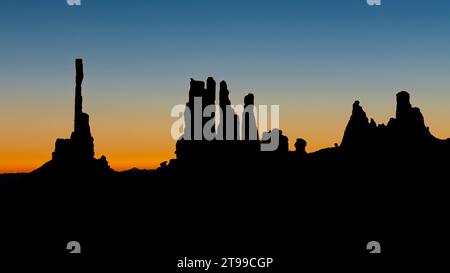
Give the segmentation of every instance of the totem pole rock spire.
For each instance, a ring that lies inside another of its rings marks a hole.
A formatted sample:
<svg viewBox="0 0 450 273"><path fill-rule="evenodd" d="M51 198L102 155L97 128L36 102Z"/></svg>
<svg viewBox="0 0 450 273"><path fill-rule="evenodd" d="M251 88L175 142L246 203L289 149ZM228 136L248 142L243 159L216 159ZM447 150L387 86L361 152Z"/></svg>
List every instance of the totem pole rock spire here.
<svg viewBox="0 0 450 273"><path fill-rule="evenodd" d="M83 65L83 59L76 59L75 64L76 71L75 84L76 82L75 91L75 102L74 125L74 131L71 136L71 139L76 147L78 155L77 157L82 160L89 159L94 157L94 149L93 138L91 135L89 121L89 115L82 112L82 104L83 100L81 91L82 91L81 85L84 78Z"/></svg>
<svg viewBox="0 0 450 273"><path fill-rule="evenodd" d="M76 71L76 77L75 82L76 80L75 93L75 102L74 123L74 131L78 131L78 127L81 122L82 110L82 95L81 91L82 89L81 87L84 76L83 67L83 63L82 59L76 59L75 63Z"/></svg>
<svg viewBox="0 0 450 273"><path fill-rule="evenodd" d="M83 59L75 59L75 71L76 69L75 83L74 130L69 139L57 139L55 145L55 149L52 155L52 160L43 165L42 167L34 171L35 174L50 175L100 175L113 172L104 156L99 159L94 158L94 139L91 134L89 122L89 115L83 112L82 102L83 102L81 86L84 78L83 63Z"/></svg>

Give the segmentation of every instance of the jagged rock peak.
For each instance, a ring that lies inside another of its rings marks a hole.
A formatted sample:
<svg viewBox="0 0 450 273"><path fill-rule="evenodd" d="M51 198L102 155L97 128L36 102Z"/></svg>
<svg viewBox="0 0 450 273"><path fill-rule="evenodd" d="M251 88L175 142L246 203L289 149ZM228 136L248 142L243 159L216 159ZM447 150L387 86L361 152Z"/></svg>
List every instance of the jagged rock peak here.
<svg viewBox="0 0 450 273"><path fill-rule="evenodd" d="M396 116L397 119L401 119L406 118L409 114L412 107L410 101L410 97L409 93L405 91L400 91L402 92L397 93L396 97L397 101Z"/></svg>
<svg viewBox="0 0 450 273"><path fill-rule="evenodd" d="M254 95L251 93L250 93L244 97L244 106L253 105L254 105Z"/></svg>
<svg viewBox="0 0 450 273"><path fill-rule="evenodd" d="M219 103L221 107L232 104L229 98L229 93L230 93L228 89L227 84L225 81L221 81L220 83L219 98Z"/></svg>

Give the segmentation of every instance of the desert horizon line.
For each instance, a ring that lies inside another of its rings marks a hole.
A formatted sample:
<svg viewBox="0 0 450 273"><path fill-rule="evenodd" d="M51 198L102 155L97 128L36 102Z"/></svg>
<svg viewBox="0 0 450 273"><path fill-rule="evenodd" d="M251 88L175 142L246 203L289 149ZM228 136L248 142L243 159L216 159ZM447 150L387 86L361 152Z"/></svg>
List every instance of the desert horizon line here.
<svg viewBox="0 0 450 273"><path fill-rule="evenodd" d="M94 157L93 137L91 135L89 123L89 115L82 112L82 106L81 85L84 76L82 59L76 59L76 71L75 106L74 131L70 139L57 139L53 158L58 157L59 152L63 154L69 149L71 153L78 154L82 157ZM219 107L219 109L228 107L231 103L228 97L229 93L226 82L222 81L220 84L220 103L216 103L216 83L213 77L209 77L207 81L207 88L205 88L205 82L200 81L196 81L191 78L190 103L193 98L205 98L209 100L206 104L206 106L214 105ZM170 156L164 157L160 156L160 158L151 163L145 164L132 164L128 163L114 164L114 168L111 169L119 172L137 168L140 169L155 170L163 163L170 160ZM32 172L37 167L30 167L34 164L29 163L28 168L10 168L11 171L2 171L0 174L17 173L25 173ZM260 135L277 129L282 132L282 128L278 123L270 128L261 128L261 122L256 127L256 119L254 122L255 130L259 131ZM249 93L244 100L246 105L254 106L254 99L253 94ZM219 123L213 123L213 134L217 134L216 130L220 130L223 120ZM327 146L323 146L313 151L309 152L310 155L323 150L334 146ZM199 95L195 89L196 88L204 89L206 93ZM339 147L342 143L342 136L339 142L335 142L334 147ZM377 124L372 118L371 122L378 126L384 126L384 123ZM247 136L247 139L238 137L236 140L253 140ZM396 95L403 93L407 93L409 102L409 95L406 91L402 91ZM244 131L244 121L242 119L242 132ZM183 127L185 135L188 127ZM214 115L208 117L212 122ZM87 151L83 149L87 142ZM193 87L193 83L196 86L191 94ZM354 102L359 105L359 99ZM70 143L75 140L78 144ZM287 151L292 151L289 147ZM187 109L191 106L186 105ZM236 131L241 129L237 127ZM184 139L190 140L189 137ZM224 100L225 104L221 101ZM227 140L230 140L227 136Z"/></svg>
<svg viewBox="0 0 450 273"><path fill-rule="evenodd" d="M152 171L157 169L163 161L154 161L152 165L152 163L146 164L128 164L124 163L114 164L115 165L112 169L118 172L121 172L135 169ZM25 168L16 168L18 169L13 168L9 169L12 171L4 171L0 172L0 175L14 174L29 173L38 168L40 163L34 164L30 163L29 167ZM324 146L322 147L314 150L307 153L312 154L318 152L324 149L331 148L334 146ZM380 123L376 125L381 125L386 123ZM336 143L336 144L340 145L340 143ZM171 158L167 158L168 161ZM359 100L354 100L357 101ZM444 140L446 139L441 139Z"/></svg>

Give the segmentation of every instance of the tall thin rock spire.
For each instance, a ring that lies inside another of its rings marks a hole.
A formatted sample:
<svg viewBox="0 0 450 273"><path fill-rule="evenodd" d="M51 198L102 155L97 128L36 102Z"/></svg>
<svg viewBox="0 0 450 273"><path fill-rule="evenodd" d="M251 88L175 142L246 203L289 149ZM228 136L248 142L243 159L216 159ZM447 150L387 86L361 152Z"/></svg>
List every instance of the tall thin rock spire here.
<svg viewBox="0 0 450 273"><path fill-rule="evenodd" d="M81 87L84 76L83 69L83 63L82 59L76 59L75 63L76 71L76 77L75 98L75 102L74 123L74 131L79 133L80 129L81 120L82 112L82 95L81 91L82 89Z"/></svg>

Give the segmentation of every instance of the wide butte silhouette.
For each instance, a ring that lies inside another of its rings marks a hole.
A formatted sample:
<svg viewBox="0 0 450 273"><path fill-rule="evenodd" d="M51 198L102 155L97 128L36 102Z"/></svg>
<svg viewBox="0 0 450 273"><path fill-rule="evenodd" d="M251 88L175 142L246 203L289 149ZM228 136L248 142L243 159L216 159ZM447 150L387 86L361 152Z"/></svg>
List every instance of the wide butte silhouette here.
<svg viewBox="0 0 450 273"><path fill-rule="evenodd" d="M448 225L445 220L448 204L446 181L448 174L450 139L440 140L432 135L419 108L412 107L409 94L404 91L397 93L396 116L385 125L368 118L359 101L354 101L351 115L341 143L312 153L306 153L307 140L300 138L295 140L295 151L289 151L289 140L278 127L259 135L253 111L245 112L241 121L236 112L225 110L231 103L227 84L223 80L219 85L219 106L223 114L214 111L210 118L203 118L195 125L195 111L203 111L207 106L216 104L216 81L211 77L204 82L191 79L187 106L192 110L183 135L176 143L175 158L161 164L160 169L151 171L134 169L124 172L115 172L108 165L106 158L94 159L94 139L90 133L89 116L82 111L81 83L84 77L82 59L76 59L76 74L74 131L69 139L58 139L51 160L35 171L2 188L2 196L8 216L10 244L10 252L21 251L33 242L40 247L43 254L47 251L59 253L67 238L74 238L89 246L87 252L91 255L144 255L154 263L167 267L175 256L195 255L206 252L215 255L237 255L236 252L282 257L277 267L297 266L299 254L305 263L316 261L314 257L334 259L350 253L365 253L365 243L373 239L386 243L386 252L407 255L427 255L427 251L441 249L447 241ZM221 122L212 126L212 134L219 137L212 140L195 137L195 127L213 123L217 116ZM279 146L273 151L261 151L261 144L268 143L274 137L279 137ZM255 103L255 96L249 92L242 102L251 109ZM195 109L195 99L202 98L202 109Z"/></svg>

